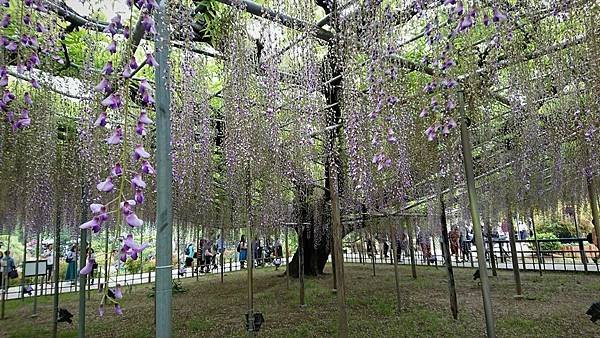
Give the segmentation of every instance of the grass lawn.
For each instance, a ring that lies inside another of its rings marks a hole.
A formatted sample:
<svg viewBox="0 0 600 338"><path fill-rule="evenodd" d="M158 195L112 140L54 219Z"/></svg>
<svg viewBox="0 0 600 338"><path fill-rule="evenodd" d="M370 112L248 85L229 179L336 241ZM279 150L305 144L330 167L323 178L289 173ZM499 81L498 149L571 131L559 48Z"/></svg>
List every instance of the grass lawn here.
<svg viewBox="0 0 600 338"><path fill-rule="evenodd" d="M414 281L410 276L410 267L400 267L403 312L396 314L394 277L392 265L377 265L377 276L373 277L369 265L347 264L345 268L346 277L349 326L352 337L481 337L486 334L480 288L472 280L473 269L455 269L459 308L459 320L453 321L449 310L445 269L418 267L418 278ZM522 273L523 287L526 299L518 300L513 298L514 290L511 272L500 271L498 277L491 279L498 337L600 337L600 325L591 322L585 312L593 301L600 301L600 275L546 273L542 278L537 273ZM336 296L331 291L331 275L306 279L306 307L298 307L298 282L292 279L287 290L285 278L271 268L255 270L255 309L264 313L265 322L258 336L271 337L328 337L336 335ZM246 274L242 272L226 274L224 284L220 283L219 276L202 276L199 282L194 279L181 280L188 291L173 296L173 337L241 337L245 335L243 318L246 310ZM130 293L125 293L122 305L124 316L119 317L108 307L104 318L97 317L97 306L100 296L94 291L88 304L87 335L93 337L153 337L154 299L148 297L149 286L136 286ZM39 298L38 312L40 316L34 319L30 318L31 302L17 300L6 303L6 320L0 323L0 337L49 337L52 328L51 315L52 298ZM61 305L74 313L74 324L59 323L60 337L75 337L77 326L77 294L61 294Z"/></svg>

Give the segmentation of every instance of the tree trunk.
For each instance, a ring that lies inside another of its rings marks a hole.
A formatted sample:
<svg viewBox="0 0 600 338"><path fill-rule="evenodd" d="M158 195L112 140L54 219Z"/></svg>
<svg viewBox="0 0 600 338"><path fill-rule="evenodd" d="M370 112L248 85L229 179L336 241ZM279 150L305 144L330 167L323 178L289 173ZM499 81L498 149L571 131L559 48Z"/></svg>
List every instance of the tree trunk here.
<svg viewBox="0 0 600 338"><path fill-rule="evenodd" d="M315 276L323 274L326 263L330 253L329 240L329 233L326 238L320 238L315 242L314 229L314 224L304 226L303 239L304 273L305 276ZM288 267L290 276L295 278L299 277L298 251L296 251Z"/></svg>

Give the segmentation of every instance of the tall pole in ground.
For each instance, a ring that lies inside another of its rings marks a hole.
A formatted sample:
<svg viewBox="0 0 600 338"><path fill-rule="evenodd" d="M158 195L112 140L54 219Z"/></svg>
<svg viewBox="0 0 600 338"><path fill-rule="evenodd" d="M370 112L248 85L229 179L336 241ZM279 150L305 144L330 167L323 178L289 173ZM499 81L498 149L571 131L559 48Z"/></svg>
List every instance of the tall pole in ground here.
<svg viewBox="0 0 600 338"><path fill-rule="evenodd" d="M26 221L24 220L22 225L23 247L23 255L22 270L23 272L21 278L21 299L24 300L25 296L25 270L27 254L27 242L26 225L25 227Z"/></svg>
<svg viewBox="0 0 600 338"><path fill-rule="evenodd" d="M289 273L289 247L288 232L289 226L287 225L285 225L285 239L286 255L285 260L286 258L286 286L289 290L289 282L290 278Z"/></svg>
<svg viewBox="0 0 600 338"><path fill-rule="evenodd" d="M63 207L59 196L56 211L56 215L54 241L54 261L53 282L54 286L53 305L53 322L52 337L57 337L58 314L59 300L59 277L60 269L59 265L60 245L60 232L61 228L62 208Z"/></svg>
<svg viewBox="0 0 600 338"><path fill-rule="evenodd" d="M247 314L248 337L251 338L255 337L253 298L253 280L254 258L254 242L252 238L252 180L250 170L248 167L247 187L246 185L247 202L246 206L247 216L247 234L248 238L247 253L247 259L248 263L247 270L247 285L248 289Z"/></svg>
<svg viewBox="0 0 600 338"><path fill-rule="evenodd" d="M455 281L453 271L451 258L451 254L449 248L449 239L447 227L447 223L445 205L443 197L440 193L439 199L440 205L440 217L442 240L443 245L442 250L448 277L448 288L449 292L450 304L452 315L455 320L458 319L458 308L456 290Z"/></svg>
<svg viewBox="0 0 600 338"><path fill-rule="evenodd" d="M392 260L394 267L395 286L396 290L397 312L400 313L402 308L400 292L399 280L398 261L398 253L397 242L396 238L397 238L395 227L392 224L392 222L389 222L389 231L391 239L393 252L392 256Z"/></svg>
<svg viewBox="0 0 600 338"><path fill-rule="evenodd" d="M86 287L87 275L79 275L79 282L80 286L79 293L78 337L81 338L85 337L86 299ZM88 247L87 238L88 229L80 229L80 242L79 267L82 268L86 265L86 259ZM87 217L87 188L84 186L82 193L82 209L81 220L83 224L86 221Z"/></svg>
<svg viewBox="0 0 600 338"><path fill-rule="evenodd" d="M544 275L543 274L542 269L542 256L540 250L540 246L538 241L536 228L534 219L534 215L533 208L531 208L530 211L530 215L533 233L534 235L534 240L536 249L536 253L538 260L538 268L540 276Z"/></svg>
<svg viewBox="0 0 600 338"><path fill-rule="evenodd" d="M172 293L172 179L171 138L171 125L170 110L171 104L169 75L169 24L170 20L167 14L167 0L159 0L159 5L156 11L155 16L157 35L155 43L156 59L159 64L155 69L156 97L156 150L157 172L156 184L157 204L156 224L157 226L156 251L157 265L156 270L155 303L156 337L163 338L171 337L172 316L171 311Z"/></svg>
<svg viewBox="0 0 600 338"><path fill-rule="evenodd" d="M516 247L514 226L513 222L511 206L510 205L510 201L507 201L507 214L509 233L509 240L511 251L511 255L512 267L515 283L515 289L516 293L515 298L523 298L522 291L521 280L519 266L518 257L516 251Z"/></svg>
<svg viewBox="0 0 600 338"><path fill-rule="evenodd" d="M471 143L470 139L465 110L464 93L461 88L458 92L460 119L460 127L462 148L464 169L466 178L470 209L477 252L478 265L480 270L481 288L486 322L487 336L491 338L496 336L495 331L495 323L491 298L489 281L487 273L485 254L480 217L479 208L476 193Z"/></svg>
<svg viewBox="0 0 600 338"><path fill-rule="evenodd" d="M592 217L594 225L594 229L596 234L596 245L600 250L600 215L598 202L594 190L594 185L593 176L588 178L587 177L587 182L588 196L592 213Z"/></svg>
<svg viewBox="0 0 600 338"><path fill-rule="evenodd" d="M415 252L414 241L416 238L416 229L414 225L415 224L410 224L409 220L407 219L406 218L405 223L407 231L407 235L409 240L409 247L411 267L411 271L413 279L417 279L416 265Z"/></svg>
<svg viewBox="0 0 600 338"><path fill-rule="evenodd" d="M303 242L304 238L303 233L303 227L302 220L299 215L298 230L298 240L299 244L298 249L298 260L299 266L298 270L299 276L299 282L300 286L299 291L299 296L300 306L305 306L305 293L304 270L304 257Z"/></svg>
<svg viewBox="0 0 600 338"><path fill-rule="evenodd" d="M489 251L490 263L492 271L492 276L497 276L497 272L496 261L494 251L494 247L491 230L491 217L489 212L488 211L487 219L485 223ZM471 258L471 264L472 262L472 256Z"/></svg>
<svg viewBox="0 0 600 338"><path fill-rule="evenodd" d="M338 195L338 187L335 176L335 170L332 170L328 178L329 184L329 190L331 198L332 228L333 226L332 232L334 245L333 249L336 260L337 292L338 312L338 336L343 338L348 337L348 326L345 299L345 283L343 270L342 249L342 236L343 230L341 222L340 207ZM330 163L334 164L335 160Z"/></svg>
<svg viewBox="0 0 600 338"><path fill-rule="evenodd" d="M36 237L36 256L34 284L35 284L34 293L33 304L33 308L31 317L37 317L37 307L38 285L39 263L38 264L40 253L40 233L38 230Z"/></svg>

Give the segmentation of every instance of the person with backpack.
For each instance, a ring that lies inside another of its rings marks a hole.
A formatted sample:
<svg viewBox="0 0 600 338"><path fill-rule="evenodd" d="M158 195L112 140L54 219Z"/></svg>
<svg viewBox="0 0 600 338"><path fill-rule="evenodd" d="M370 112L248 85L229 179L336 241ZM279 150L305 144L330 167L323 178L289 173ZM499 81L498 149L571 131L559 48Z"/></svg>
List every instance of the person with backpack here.
<svg viewBox="0 0 600 338"><path fill-rule="evenodd" d="M70 282L73 283L76 281L78 275L76 257L77 245L73 245L67 253L66 257L65 259L68 265L66 273L66 277L65 280Z"/></svg>
<svg viewBox="0 0 600 338"><path fill-rule="evenodd" d="M194 246L193 243L189 243L186 247L184 251L185 257L185 267L191 267L192 265L195 252Z"/></svg>
<svg viewBox="0 0 600 338"><path fill-rule="evenodd" d="M281 242L278 238L275 242L274 247L274 258L273 263L275 266L275 267L277 271L280 265L281 265L283 254Z"/></svg>
<svg viewBox="0 0 600 338"><path fill-rule="evenodd" d="M245 269L245 264L247 257L247 245L246 240L244 235L242 235L237 247L237 252L239 253L239 257L240 265L241 269Z"/></svg>

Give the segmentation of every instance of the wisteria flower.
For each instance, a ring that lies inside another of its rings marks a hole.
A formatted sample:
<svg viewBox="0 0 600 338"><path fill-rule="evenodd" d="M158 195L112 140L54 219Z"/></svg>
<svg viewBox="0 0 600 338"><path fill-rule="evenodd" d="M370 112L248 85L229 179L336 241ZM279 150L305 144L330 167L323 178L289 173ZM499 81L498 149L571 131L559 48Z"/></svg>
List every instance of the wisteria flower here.
<svg viewBox="0 0 600 338"><path fill-rule="evenodd" d="M108 93L112 90L112 88L109 81L106 77L103 77L101 81L98 83L94 89L99 92L103 92Z"/></svg>
<svg viewBox="0 0 600 338"><path fill-rule="evenodd" d="M493 10L493 22L498 23L507 20L507 16L500 11L497 7L494 7Z"/></svg>
<svg viewBox="0 0 600 338"><path fill-rule="evenodd" d="M155 102L154 98L152 96L149 92L150 91L147 91L143 93L142 98L142 102L145 106L149 106L154 104Z"/></svg>
<svg viewBox="0 0 600 338"><path fill-rule="evenodd" d="M33 100L32 102L31 96L29 92L26 92L24 95L24 100L23 98L24 102L28 105L33 105Z"/></svg>
<svg viewBox="0 0 600 338"><path fill-rule="evenodd" d="M108 75L112 74L114 70L113 68L112 61L108 61L102 69L102 74L107 75Z"/></svg>
<svg viewBox="0 0 600 338"><path fill-rule="evenodd" d="M101 112L94 124L95 127L105 127L107 123L107 116L106 112Z"/></svg>
<svg viewBox="0 0 600 338"><path fill-rule="evenodd" d="M140 189L136 189L136 190L135 194L134 199L137 204L143 204L144 202L144 198L143 191Z"/></svg>
<svg viewBox="0 0 600 338"><path fill-rule="evenodd" d="M142 21L142 25L143 27L146 32L152 34L156 34L157 32L155 26L154 20L151 15L147 14L144 14Z"/></svg>
<svg viewBox="0 0 600 338"><path fill-rule="evenodd" d="M117 45L116 41L114 40L112 40L110 44L107 47L107 51L112 54L116 53Z"/></svg>
<svg viewBox="0 0 600 338"><path fill-rule="evenodd" d="M123 131L121 127L119 126L117 126L112 134L107 140L106 142L111 145L117 145L121 143L123 139Z"/></svg>
<svg viewBox="0 0 600 338"><path fill-rule="evenodd" d="M143 225L143 221L137 217L138 216L134 213L130 213L132 214L127 215L125 219L128 225L134 228L135 228L139 227Z"/></svg>
<svg viewBox="0 0 600 338"><path fill-rule="evenodd" d="M101 102L102 106L108 107L114 110L121 108L122 104L122 100L120 94L112 93Z"/></svg>
<svg viewBox="0 0 600 338"><path fill-rule="evenodd" d="M87 258L87 263L80 271L80 275L84 276L89 274L91 273L93 269L93 265L95 264L95 259L90 259L92 258L88 259Z"/></svg>
<svg viewBox="0 0 600 338"><path fill-rule="evenodd" d="M103 181L97 184L97 186L96 186L99 191L106 192L110 192L114 189L114 185L112 181L112 177L109 176Z"/></svg>
<svg viewBox="0 0 600 338"><path fill-rule="evenodd" d="M22 111L21 116L14 122L13 127L13 131L18 129L22 129L27 127L31 125L31 120L29 116L29 111L25 109L23 110Z"/></svg>
<svg viewBox="0 0 600 338"><path fill-rule="evenodd" d="M146 184L142 179L141 175L139 174L138 174L134 176L134 177L131 181L132 185L134 189L141 188L143 189L146 188Z"/></svg>
<svg viewBox="0 0 600 338"><path fill-rule="evenodd" d="M142 110L138 119L138 122L140 122L147 125L150 124L154 123L153 122L148 116L146 111L144 110Z"/></svg>
<svg viewBox="0 0 600 338"><path fill-rule="evenodd" d="M155 174L155 170L147 160L143 160L142 162L141 171L146 174Z"/></svg>
<svg viewBox="0 0 600 338"><path fill-rule="evenodd" d="M154 57L152 53L146 53L146 64L152 67L156 67L159 65L155 58Z"/></svg>
<svg viewBox="0 0 600 338"><path fill-rule="evenodd" d="M135 160L139 160L141 158L149 158L150 156L150 154L146 151L145 150L141 144L139 144L135 147L134 152L134 156L133 156Z"/></svg>
<svg viewBox="0 0 600 338"><path fill-rule="evenodd" d="M118 177L122 175L123 174L123 170L121 164L119 163L115 163L115 164L111 171L111 175L115 177Z"/></svg>
<svg viewBox="0 0 600 338"><path fill-rule="evenodd" d="M143 94L147 92L152 88L146 79L144 79L139 83L138 93Z"/></svg>
<svg viewBox="0 0 600 338"><path fill-rule="evenodd" d="M141 135L139 136L144 136L146 135L145 124L141 122L138 121L138 122L135 129L136 134Z"/></svg>
<svg viewBox="0 0 600 338"><path fill-rule="evenodd" d="M0 27L5 28L9 26L11 21L11 17L10 13L6 13L0 22Z"/></svg>
<svg viewBox="0 0 600 338"><path fill-rule="evenodd" d="M115 304L115 313L120 316L124 315L123 314L123 312L119 304Z"/></svg>
<svg viewBox="0 0 600 338"><path fill-rule="evenodd" d="M95 214L102 212L105 210L105 206L102 204L97 203L93 203L89 206L92 213Z"/></svg>

